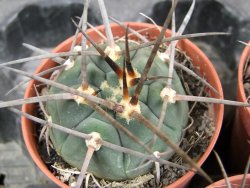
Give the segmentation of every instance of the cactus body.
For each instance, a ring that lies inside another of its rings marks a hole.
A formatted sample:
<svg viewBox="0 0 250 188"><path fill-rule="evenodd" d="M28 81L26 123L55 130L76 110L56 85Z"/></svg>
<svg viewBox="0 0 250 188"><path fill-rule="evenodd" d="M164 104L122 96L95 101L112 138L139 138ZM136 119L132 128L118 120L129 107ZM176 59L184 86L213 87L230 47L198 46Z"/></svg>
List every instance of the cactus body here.
<svg viewBox="0 0 250 188"><path fill-rule="evenodd" d="M142 147L135 143L122 132L113 127L107 120L85 104L78 104L73 100L61 100L59 101L49 101L46 105L53 122L72 129L86 133L96 132L100 133L103 140L122 146L145 153ZM87 170L93 173L97 177L116 181L128 179L147 173L151 168L154 163L145 163L145 165L141 165L142 159L103 147L95 153ZM87 78L90 86L95 90L102 89L98 96L104 99L112 100L118 103L122 100L122 85L117 76L103 59L98 56L87 56ZM50 130L50 137L57 152L64 160L73 166L81 169L87 148L84 140L64 133L54 129ZM146 81L139 98L139 102L141 114L155 124L158 123L163 101L160 96L160 93L165 86L164 80ZM188 119L188 106L187 102L176 102L178 103L168 105L167 113L161 131L170 137L174 143L179 143L182 135L183 128L186 127ZM109 113L147 145L155 135L135 119L127 120L111 111L107 109ZM74 66L68 70L64 70L55 81L78 89L82 81L81 72L81 60L79 56L75 61ZM147 47L130 53L133 68L141 75L148 58L151 52L151 48ZM168 65L157 56L155 59L148 76L166 76L168 72ZM173 81L173 89L180 94L184 94L184 90L177 74L174 72ZM171 149L158 138L152 149L152 150L162 152L171 150ZM62 91L51 86L49 93L54 94ZM124 56L115 61L122 69ZM124 40L116 43L123 49L125 45ZM130 97L134 92L135 86L129 88ZM129 42L129 46L136 45L132 42ZM101 44L101 48L105 49L105 44ZM94 51L94 47L90 47L90 51ZM170 158L169 154L166 158Z"/></svg>

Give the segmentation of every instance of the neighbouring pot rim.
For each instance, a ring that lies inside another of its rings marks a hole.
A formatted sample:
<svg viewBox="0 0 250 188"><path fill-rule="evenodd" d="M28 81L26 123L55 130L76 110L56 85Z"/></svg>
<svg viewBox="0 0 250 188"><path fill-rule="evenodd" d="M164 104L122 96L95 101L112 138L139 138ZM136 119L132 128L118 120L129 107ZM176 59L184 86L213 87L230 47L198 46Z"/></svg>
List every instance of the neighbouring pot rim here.
<svg viewBox="0 0 250 188"><path fill-rule="evenodd" d="M238 99L242 102L247 102L247 99L246 94L244 88L243 80L244 72L243 74L245 64L250 60L250 48L249 46L245 46L245 47L240 57L240 60L238 68L238 78L237 82L238 86ZM247 112L249 117L250 117L250 108L244 107L243 107ZM250 41L248 43L250 46Z"/></svg>
<svg viewBox="0 0 250 188"><path fill-rule="evenodd" d="M205 68L210 70L214 78L207 77L207 79L213 79L210 81L215 83L214 87L220 94L219 98L223 98L223 93L221 84L218 75L209 59L207 57L197 46L187 39L183 39L181 43L181 49L184 48L190 58L191 50L196 52L193 58L201 60L206 61ZM29 139L30 134L24 126L24 124L31 122L24 117L22 117L22 130L25 143L28 150L32 158L40 169L54 182L61 187L68 187L68 186L55 177L48 169L44 163L41 160L40 156L37 156L37 152L34 151L34 149L37 149L34 143L29 143L30 137ZM215 105L214 107L218 112L215 114L217 118L215 120L214 124L216 124L214 133L212 137L209 145L204 153L198 161L199 166L201 166L207 158L211 152L217 140L222 124L223 117L224 107L223 105ZM173 183L168 186L171 187L178 187L183 184L189 182L195 173L190 171ZM141 29L150 27L154 26L152 24L135 22L126 22L125 24L129 25L132 28L141 28ZM73 36L60 43L56 48L54 48L53 52L58 52L67 45L71 44ZM32 90L35 81L31 80L27 88L26 89L24 98L30 97L30 89ZM42 71L48 62L53 61L47 59L42 61L42 62L36 70L35 73L38 73ZM111 24L112 30L119 29L119 30L123 29L119 26L115 24ZM90 34L96 35L96 32L92 29L88 29L87 34L92 35ZM22 111L27 112L30 105L23 105ZM104 31L104 25L95 27L100 31ZM154 31L155 33L159 31L155 28L151 30L150 29L149 33ZM170 35L170 30L166 32ZM78 41L81 39L78 37Z"/></svg>
<svg viewBox="0 0 250 188"><path fill-rule="evenodd" d="M243 182L242 181L244 176L242 173L241 175L237 175L229 177L228 178L230 183L235 184ZM205 188L214 188L216 185L216 187L219 186L225 186L225 188L226 188L226 183L225 179L220 179L222 180L217 181L210 185ZM250 174L247 174L246 177L246 183L248 183L249 185L250 181ZM238 184L240 185L242 184Z"/></svg>

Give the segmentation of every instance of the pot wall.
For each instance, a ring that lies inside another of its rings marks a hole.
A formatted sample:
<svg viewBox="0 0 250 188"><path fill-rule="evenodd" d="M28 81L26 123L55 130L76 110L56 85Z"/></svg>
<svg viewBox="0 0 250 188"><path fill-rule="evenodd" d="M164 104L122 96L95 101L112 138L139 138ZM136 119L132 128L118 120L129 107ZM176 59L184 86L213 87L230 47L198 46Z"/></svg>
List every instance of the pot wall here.
<svg viewBox="0 0 250 188"><path fill-rule="evenodd" d="M250 154L250 143L247 141L250 141L250 108L243 107L239 107L236 112L235 121L232 129L231 140L231 150L230 163L233 170L238 172L241 173L243 172L249 156ZM250 53L250 47L245 47L245 48L241 56L238 71L238 79L237 96L237 100L242 102L246 102L247 100L244 89L243 82L243 72L245 64L249 59Z"/></svg>
<svg viewBox="0 0 250 188"><path fill-rule="evenodd" d="M230 183L232 187L233 188L240 188L242 184L243 176L244 175L235 175L237 176L233 176L228 178ZM221 180L216 182L206 187L207 188L227 188L225 179L223 179ZM250 187L250 175L249 173L246 177L245 188L246 188Z"/></svg>

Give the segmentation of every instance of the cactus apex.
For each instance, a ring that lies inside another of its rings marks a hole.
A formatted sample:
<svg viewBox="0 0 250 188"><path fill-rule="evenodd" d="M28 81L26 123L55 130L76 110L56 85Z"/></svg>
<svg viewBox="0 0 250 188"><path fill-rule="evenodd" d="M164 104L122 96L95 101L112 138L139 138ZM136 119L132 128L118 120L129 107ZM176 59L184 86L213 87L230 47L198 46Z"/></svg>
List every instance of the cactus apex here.
<svg viewBox="0 0 250 188"><path fill-rule="evenodd" d="M128 87L130 87L134 86L134 83L133 82L135 78L140 78L141 76L141 75L135 68L134 70L134 74L136 75L132 76L131 77L128 73L127 75L127 79Z"/></svg>
<svg viewBox="0 0 250 188"><path fill-rule="evenodd" d="M116 44L114 48L112 48L109 46L108 45L104 51L110 58L114 61L118 60L121 56L119 52L121 52L121 48L117 45Z"/></svg>
<svg viewBox="0 0 250 188"><path fill-rule="evenodd" d="M120 105L124 106L124 111L121 113L119 113L120 116L126 120L129 125L129 122L131 119L132 118L130 114L135 111L140 114L141 114L141 111L139 103L138 103L135 105L133 105L129 103L130 99L130 98L127 100L121 100Z"/></svg>

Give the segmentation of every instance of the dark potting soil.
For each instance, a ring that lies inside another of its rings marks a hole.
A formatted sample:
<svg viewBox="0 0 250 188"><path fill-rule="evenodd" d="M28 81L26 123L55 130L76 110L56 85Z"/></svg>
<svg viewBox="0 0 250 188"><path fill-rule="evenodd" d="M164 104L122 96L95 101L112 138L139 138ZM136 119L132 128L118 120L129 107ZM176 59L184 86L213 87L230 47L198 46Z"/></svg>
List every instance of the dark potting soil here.
<svg viewBox="0 0 250 188"><path fill-rule="evenodd" d="M243 81L245 93L246 97L248 102L250 102L250 56L247 62L244 67L243 74Z"/></svg>
<svg viewBox="0 0 250 188"><path fill-rule="evenodd" d="M208 104L203 103L189 102L189 124L184 132L180 147L192 158L193 158L196 162L205 151L209 144L214 131L214 123L211 117L211 108L209 108ZM95 178L92 174L88 174L86 180L88 177L88 187L98 187L96 183L97 181L101 186L108 187L144 187L148 188L155 187L160 187L171 184L186 173L186 170L166 165L162 165L160 168L161 176L159 185L157 185L155 176L155 168L153 168L151 173L138 177L133 180L129 180L122 182L112 182ZM57 178L69 185L73 186L77 178L79 171L68 164L55 152L52 145L50 145L50 156L48 155L45 137L44 137L38 145L41 156L48 168ZM207 88L202 83L185 72L177 69L177 72L185 89L187 95L202 96L207 96ZM176 60L195 72L198 68L193 66L191 59L181 52L177 50L176 56ZM182 158L175 154L171 157L170 161L183 166L188 166L182 159ZM42 125L37 130L37 135L40 135ZM43 117L43 113L39 113L39 117ZM85 185L86 181L82 183Z"/></svg>

